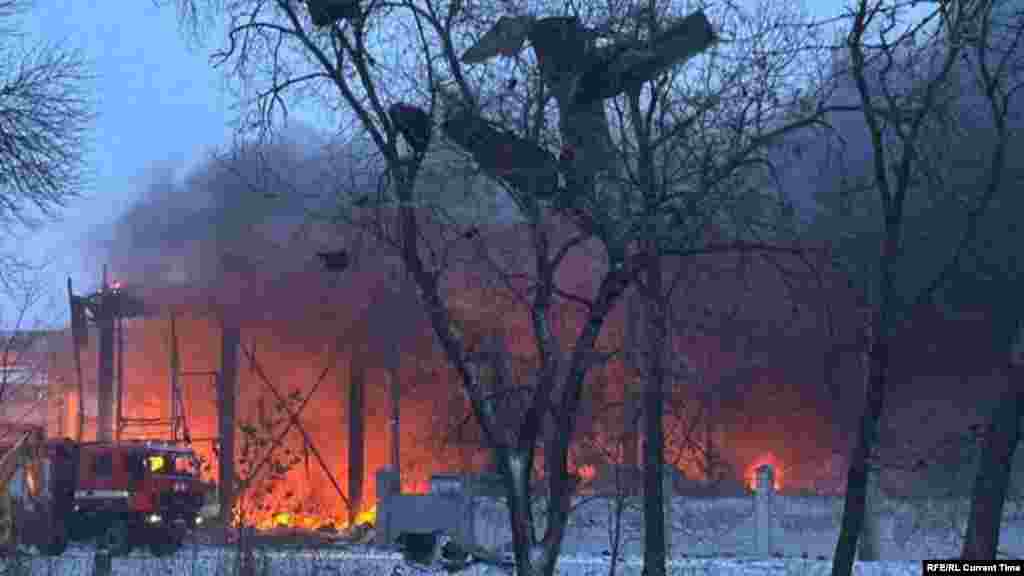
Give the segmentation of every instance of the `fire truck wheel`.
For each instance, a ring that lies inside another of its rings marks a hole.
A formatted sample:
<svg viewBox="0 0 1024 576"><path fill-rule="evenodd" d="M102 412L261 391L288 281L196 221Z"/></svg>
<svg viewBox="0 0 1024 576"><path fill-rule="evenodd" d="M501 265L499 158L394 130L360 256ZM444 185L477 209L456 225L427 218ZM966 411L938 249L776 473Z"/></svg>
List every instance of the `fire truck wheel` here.
<svg viewBox="0 0 1024 576"><path fill-rule="evenodd" d="M111 556L124 556L129 554L132 547L129 537L129 530L128 523L122 518L113 518L109 523L106 530L100 535L98 546L108 551Z"/></svg>

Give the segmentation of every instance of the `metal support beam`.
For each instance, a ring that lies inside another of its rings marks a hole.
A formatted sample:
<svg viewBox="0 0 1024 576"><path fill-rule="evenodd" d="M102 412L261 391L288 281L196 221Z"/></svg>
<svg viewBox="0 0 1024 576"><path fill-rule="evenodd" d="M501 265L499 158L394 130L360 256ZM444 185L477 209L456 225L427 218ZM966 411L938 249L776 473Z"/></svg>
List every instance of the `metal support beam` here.
<svg viewBox="0 0 1024 576"><path fill-rule="evenodd" d="M95 320L99 329L99 355L97 381L97 441L113 441L114 411L114 392L113 388L114 372L114 336L115 322L112 296L106 289L106 275L104 272L104 288L98 296L97 314Z"/></svg>
<svg viewBox="0 0 1024 576"><path fill-rule="evenodd" d="M117 349L116 354L116 414L115 441L121 441L125 418L123 411L123 406L125 394L124 387L124 322L122 316L116 316L115 323Z"/></svg>
<svg viewBox="0 0 1024 576"><path fill-rule="evenodd" d="M352 510L352 503L341 488L339 482L329 468L298 417L298 413L290 410L284 396L272 384L253 354L243 344L239 347L250 363L254 371L275 398L286 411L291 424L300 431L305 444L313 454L321 468L325 473L332 485L347 507Z"/></svg>

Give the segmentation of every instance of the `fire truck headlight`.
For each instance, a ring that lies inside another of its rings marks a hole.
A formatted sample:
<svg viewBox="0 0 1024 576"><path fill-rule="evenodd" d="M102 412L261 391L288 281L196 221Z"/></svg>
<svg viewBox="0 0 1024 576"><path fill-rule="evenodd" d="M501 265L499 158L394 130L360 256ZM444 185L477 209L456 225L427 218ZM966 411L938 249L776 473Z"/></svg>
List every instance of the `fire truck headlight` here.
<svg viewBox="0 0 1024 576"><path fill-rule="evenodd" d="M195 523L197 526L202 525L203 521L203 519L201 516L197 516L195 519Z"/></svg>
<svg viewBox="0 0 1024 576"><path fill-rule="evenodd" d="M152 524L157 524L162 521L162 517L158 514L151 514L146 516L146 522Z"/></svg>

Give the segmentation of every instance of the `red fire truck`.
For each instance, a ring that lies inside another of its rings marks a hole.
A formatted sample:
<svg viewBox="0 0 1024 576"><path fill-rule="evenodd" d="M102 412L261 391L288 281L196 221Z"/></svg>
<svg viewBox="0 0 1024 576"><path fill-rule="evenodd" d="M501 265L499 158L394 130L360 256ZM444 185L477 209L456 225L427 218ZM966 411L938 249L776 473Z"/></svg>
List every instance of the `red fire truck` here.
<svg viewBox="0 0 1024 576"><path fill-rule="evenodd" d="M15 543L34 545L46 555L62 554L70 541L92 541L114 555L128 554L136 546L147 546L154 555L166 555L178 550L186 534L204 521L200 511L213 493L212 486L200 480L199 461L192 449L170 444L138 441L77 443L69 440L43 440L39 432L26 435L0 459L0 487L4 488L0 511L0 536L9 546Z"/></svg>

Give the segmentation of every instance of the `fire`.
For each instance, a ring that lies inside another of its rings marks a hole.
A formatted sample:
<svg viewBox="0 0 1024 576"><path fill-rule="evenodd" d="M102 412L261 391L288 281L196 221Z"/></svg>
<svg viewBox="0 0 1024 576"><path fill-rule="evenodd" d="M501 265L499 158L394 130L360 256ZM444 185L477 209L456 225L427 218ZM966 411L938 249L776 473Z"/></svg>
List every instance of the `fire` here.
<svg viewBox="0 0 1024 576"><path fill-rule="evenodd" d="M315 530L326 527L335 527L339 524L334 518L288 512L278 512L256 523L255 527L259 530L269 530L275 528L301 528L309 530Z"/></svg>
<svg viewBox="0 0 1024 576"><path fill-rule="evenodd" d="M596 474L596 470L594 466L590 465L585 465L577 468L577 474L585 481L591 481L595 478Z"/></svg>
<svg viewBox="0 0 1024 576"><path fill-rule="evenodd" d="M254 527L258 530L264 531L279 528L296 528L310 530L318 530L324 528L332 528L338 530L343 530L349 527L348 521L341 517L315 515L281 511L266 516L255 522ZM376 504L368 509L361 512L356 516L354 526L371 525L376 524Z"/></svg>
<svg viewBox="0 0 1024 576"><path fill-rule="evenodd" d="M292 514L287 512L282 512L274 515L271 520L275 525L280 526L291 526L292 520Z"/></svg>
<svg viewBox="0 0 1024 576"><path fill-rule="evenodd" d="M781 491L782 485L783 467L780 460L771 452L766 452L757 457L747 468L745 476L747 486L752 490L756 490L757 484L757 469L764 465L768 465L772 466L774 474L774 491Z"/></svg>
<svg viewBox="0 0 1024 576"><path fill-rule="evenodd" d="M377 511L377 506L375 505L357 515L355 519L355 525L374 524L376 523Z"/></svg>
<svg viewBox="0 0 1024 576"><path fill-rule="evenodd" d="M305 456L284 478L272 482L280 491L270 496L252 488L243 498L246 511L234 521L266 530L280 527L345 528L350 517L333 488L347 479L349 465L344 452L332 446L346 430L352 355L311 354L338 340L336 331L343 322L316 309L296 306L286 298L288 313L242 322L242 343L254 356L239 359L237 418L247 422L261 422L261 398L276 402L269 385L286 395L294 390L304 397L320 380L325 366L330 367L326 385L318 387L311 402L298 417L305 430L294 429L277 444L277 427L270 436L278 455L289 451ZM182 305L175 324L181 373L179 383L189 436L196 439L196 449L211 467L203 472L204 481L217 481L217 459L211 440L219 436L215 386L202 370L220 367L220 326L199 307L194 314ZM124 367L124 415L139 421L170 417L170 401L169 320L164 315L126 321ZM411 437L402 443L403 489L426 493L431 472L470 471L478 462L460 452L422 449L423 442L434 437L441 418L458 417L462 405L449 405L446 395L430 394L431 386L409 387L424 392L402 397L402 434ZM376 510L367 496L375 493L376 470L390 462L389 435L368 433L365 442L361 506L356 525L374 522ZM388 429L382 419L390 401L379 370L367 375L364 425L367 431ZM620 424L613 421L600 449L609 456L569 463L583 481L593 480L607 460L624 463L626 451L618 440ZM423 344L424 363L404 377L447 380L448 368L443 357L426 356L434 345L427 332ZM765 454L752 463L743 477L752 488L755 483L755 468L766 463L775 465L775 489L781 489L783 470L773 454ZM620 365L607 374L610 398L624 397L630 370ZM248 445L244 435L236 436L236 474L246 475L242 449ZM485 318L497 326L514 322L516 315L488 311ZM67 354L61 357L64 382L74 382L75 372ZM323 466L305 450L307 438L323 452ZM93 338L83 356L95 363L97 339ZM258 445L246 458L261 462L266 447ZM67 402L67 423L75 422L74 408L83 403ZM509 342L524 347L529 339L509 337ZM288 488L298 493L293 498L279 493ZM331 310L347 308L331 300ZM317 295L307 302L328 302ZM95 373L96 367L89 364L84 372ZM698 478L698 471L687 470L689 476ZM527 350L512 350L517 354L527 354ZM474 310L484 306L472 301ZM155 295L146 301L161 301ZM599 469L589 462L600 461ZM131 434L144 433L136 427Z"/></svg>

